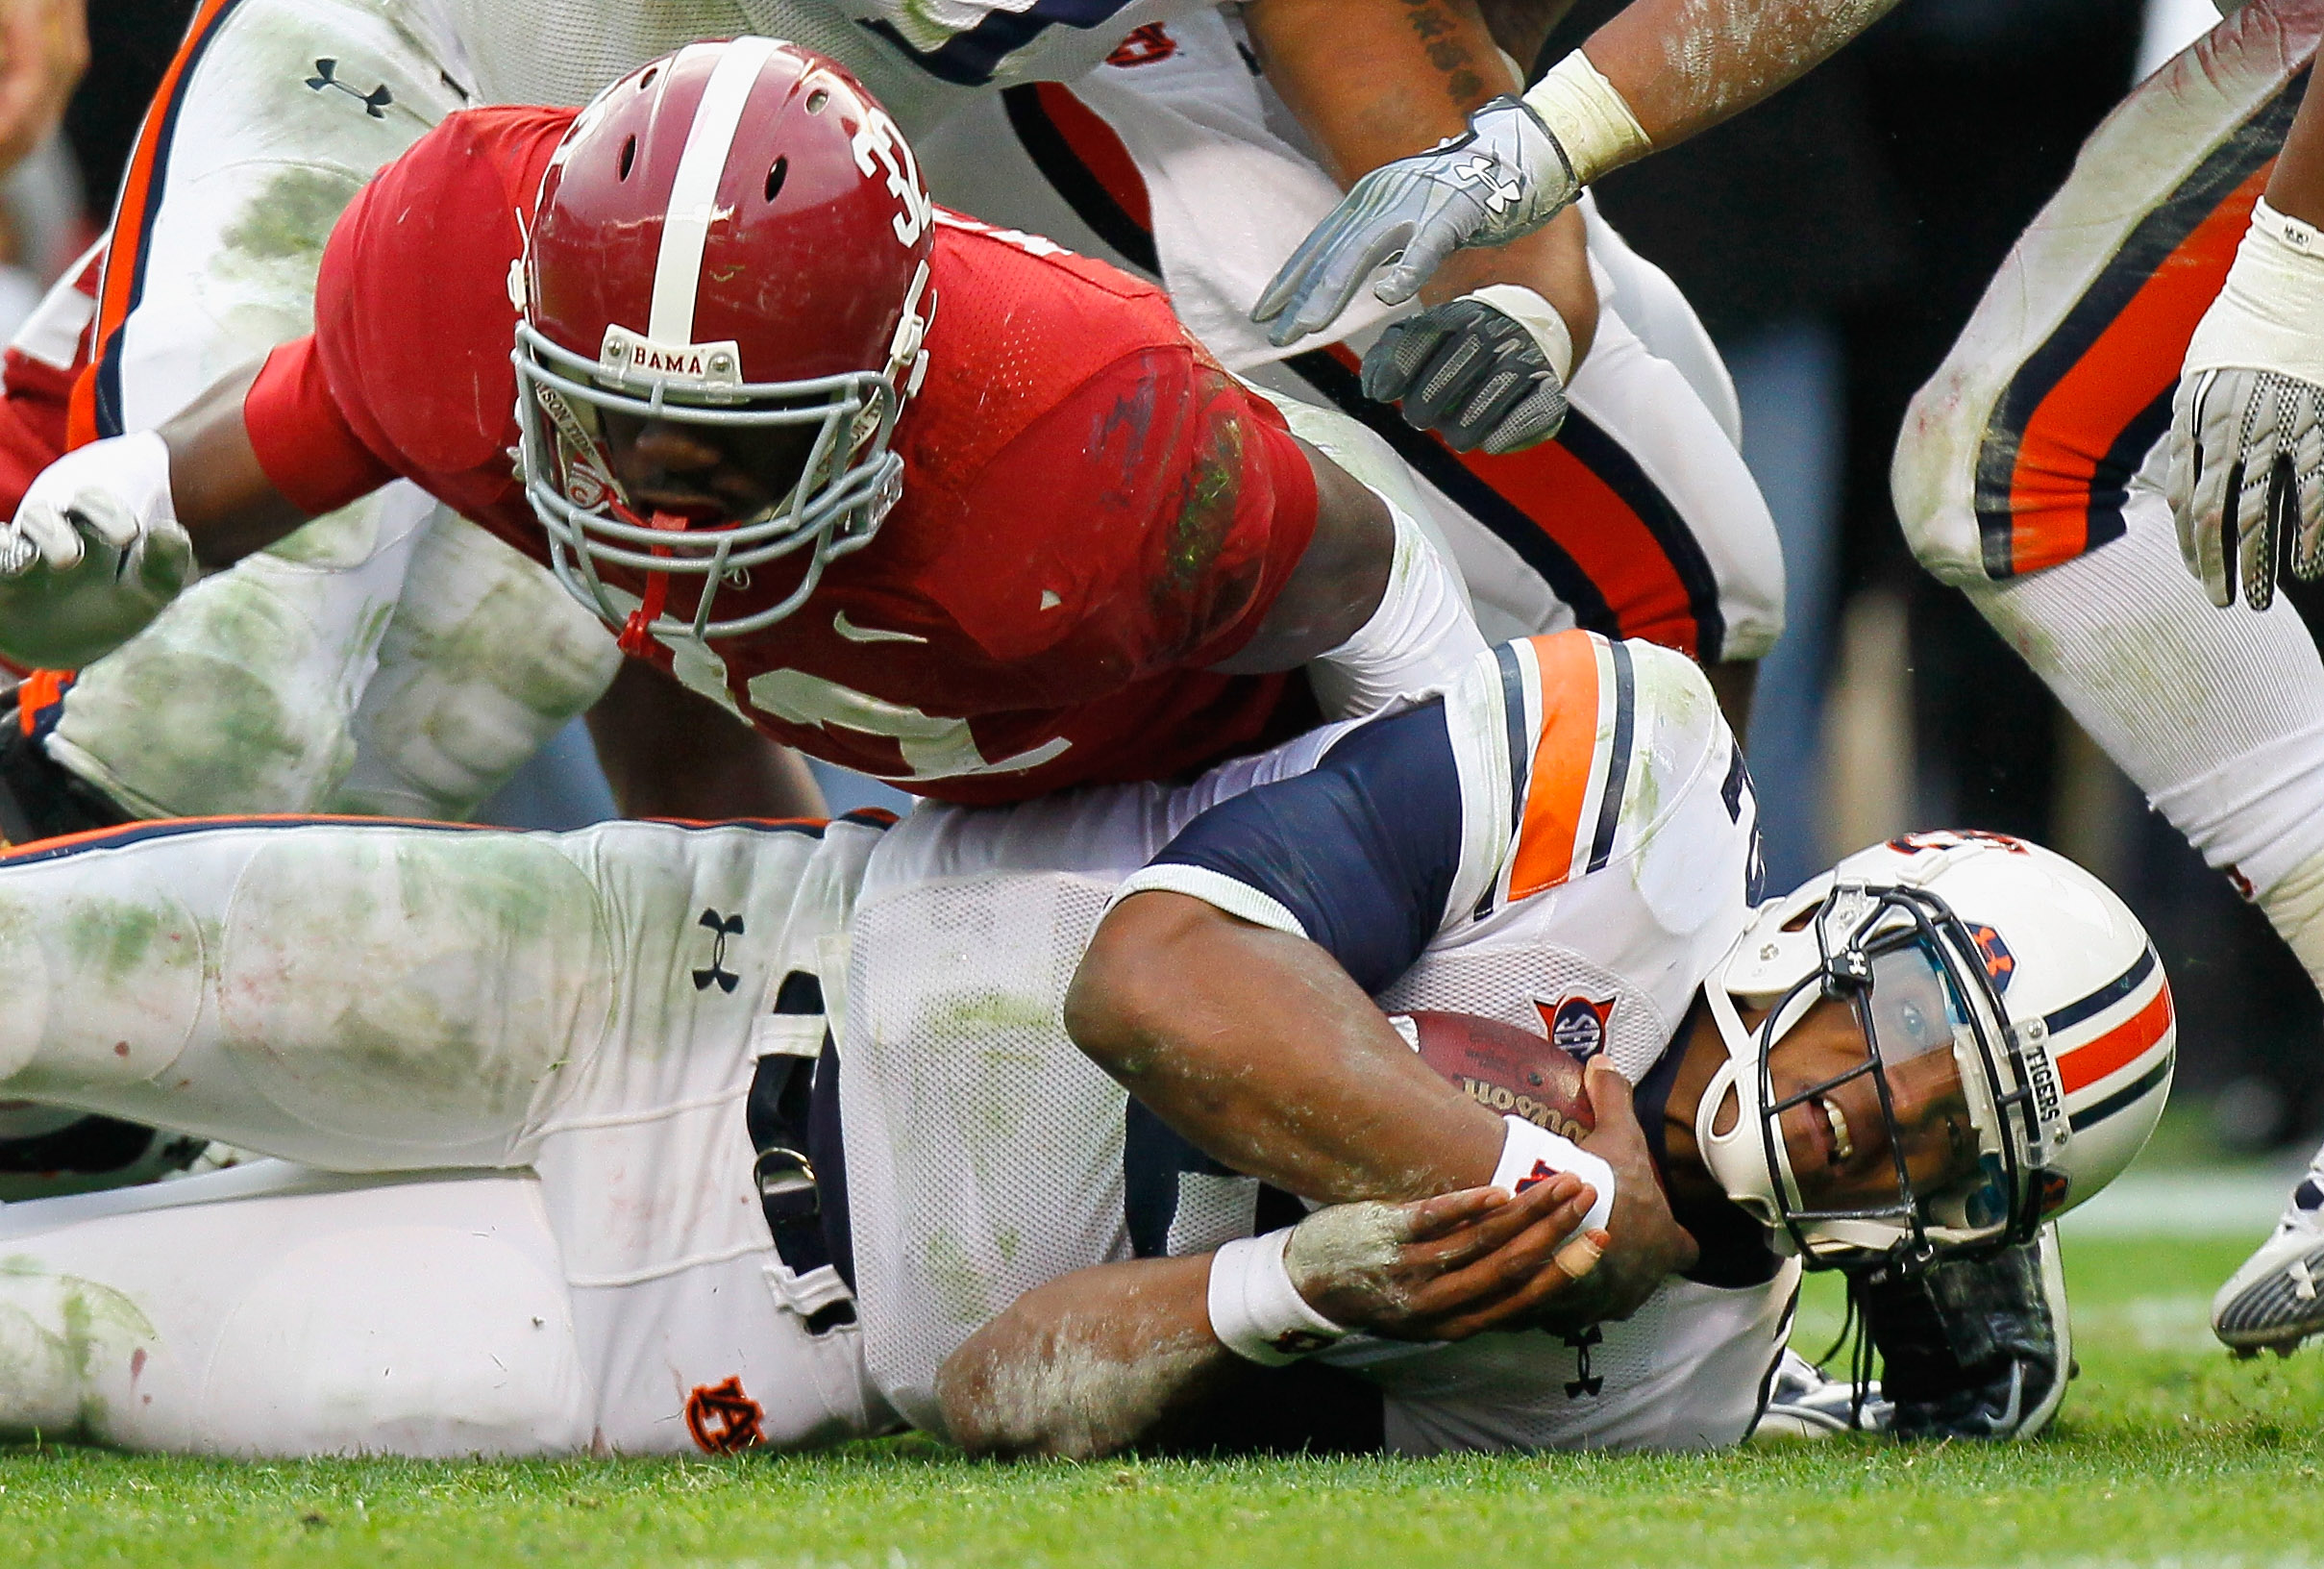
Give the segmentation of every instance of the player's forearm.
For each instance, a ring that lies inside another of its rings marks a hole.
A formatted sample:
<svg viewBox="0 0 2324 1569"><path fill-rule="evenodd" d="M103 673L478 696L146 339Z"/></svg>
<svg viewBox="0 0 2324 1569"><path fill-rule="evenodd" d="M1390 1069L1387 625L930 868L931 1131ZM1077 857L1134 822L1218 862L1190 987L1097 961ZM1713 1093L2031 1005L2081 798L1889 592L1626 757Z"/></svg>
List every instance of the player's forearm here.
<svg viewBox="0 0 2324 1569"><path fill-rule="evenodd" d="M1637 0L1589 37L1582 53L1624 101L1654 150L1669 147L1757 103L1814 68L1892 9L1897 0Z"/></svg>
<svg viewBox="0 0 2324 1569"><path fill-rule="evenodd" d="M1431 147L1465 131L1469 112L1520 85L1472 0L1262 0L1245 12L1272 83L1317 144L1327 169L1344 187L1373 167ZM1435 305L1492 283L1517 284L1536 290L1555 308L1573 338L1575 365L1586 358L1599 306L1584 257L1582 219L1575 213L1506 246L1478 249L1450 258L1421 291L1423 304Z"/></svg>
<svg viewBox="0 0 2324 1569"><path fill-rule="evenodd" d="M1065 1024L1081 1049L1180 1133L1230 1167L1320 1202L1418 1198L1489 1183L1497 1168L1507 1133L1501 1118L1458 1092L1422 1063L1364 992L1325 952L1302 939L1239 920L1198 899L1155 890L1125 899L1101 923L1066 999Z"/></svg>
<svg viewBox="0 0 2324 1569"><path fill-rule="evenodd" d="M624 662L611 685L589 713L587 721L601 765L625 816L711 821L747 817L780 818L823 817L828 812L819 787L800 756L757 734L713 701L689 690L655 666L632 659Z"/></svg>
<svg viewBox="0 0 2324 1569"><path fill-rule="evenodd" d="M192 541L198 561L210 568L224 567L276 542L308 521L309 515L282 494L258 460L243 415L243 402L258 372L257 365L220 381L160 429L170 454L170 487L178 520Z"/></svg>
<svg viewBox="0 0 2324 1569"><path fill-rule="evenodd" d="M1206 1254L1186 1258L1130 1260L1075 1271L1028 1291L953 1352L938 1372L936 1389L952 1439L973 1454L1003 1457L1091 1458L1120 1451L1166 1427L1173 1416L1200 1407L1250 1367L1224 1347L1210 1329L1205 1301L1211 1258Z"/></svg>
<svg viewBox="0 0 2324 1569"><path fill-rule="evenodd" d="M2269 205L2279 212L2312 225L2324 228L2324 92L2311 92L2304 100L2289 130L2265 193Z"/></svg>

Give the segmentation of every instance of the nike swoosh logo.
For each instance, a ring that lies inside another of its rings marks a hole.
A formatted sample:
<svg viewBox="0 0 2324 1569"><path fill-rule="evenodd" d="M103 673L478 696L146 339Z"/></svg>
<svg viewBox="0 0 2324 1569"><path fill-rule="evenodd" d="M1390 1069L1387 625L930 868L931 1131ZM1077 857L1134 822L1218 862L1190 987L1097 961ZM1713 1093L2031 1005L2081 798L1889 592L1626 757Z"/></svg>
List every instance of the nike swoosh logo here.
<svg viewBox="0 0 2324 1569"><path fill-rule="evenodd" d="M926 644L928 640L926 636L900 631L861 627L851 621L843 609L835 612L832 620L833 630L844 638L860 643L902 642Z"/></svg>

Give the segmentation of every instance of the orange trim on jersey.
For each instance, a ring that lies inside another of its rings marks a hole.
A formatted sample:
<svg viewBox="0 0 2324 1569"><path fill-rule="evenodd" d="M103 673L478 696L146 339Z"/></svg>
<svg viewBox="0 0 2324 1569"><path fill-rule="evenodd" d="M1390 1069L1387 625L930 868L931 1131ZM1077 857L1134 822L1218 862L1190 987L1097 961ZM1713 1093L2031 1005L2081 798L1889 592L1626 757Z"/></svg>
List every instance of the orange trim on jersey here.
<svg viewBox="0 0 2324 1569"><path fill-rule="evenodd" d="M2124 1067L2154 1046L2172 1026L2174 1015L2169 986L2165 982L2143 1009L2106 1034L2060 1057L2057 1064L2064 1092L2072 1094Z"/></svg>
<svg viewBox="0 0 2324 1569"><path fill-rule="evenodd" d="M110 839L126 844L169 834L181 834L199 829L225 829L239 826L339 826L420 828L459 832L517 832L489 825L353 815L318 815L292 813L221 815L210 817L137 819L107 827L81 831L0 847L0 861L33 856L45 857L81 847L94 847Z"/></svg>
<svg viewBox="0 0 2324 1569"><path fill-rule="evenodd" d="M97 375L111 338L117 334L136 303L144 262L143 250L158 192L156 179L186 71L227 12L238 0L201 0L181 45L162 77L140 128L117 201L90 340L91 361L76 380L69 400L66 433L68 450L97 439Z"/></svg>
<svg viewBox="0 0 2324 1569"><path fill-rule="evenodd" d="M2096 476L2115 438L2177 385L2185 350L2201 319L2219 293L2253 211L2275 166L2272 159L2253 171L2169 253L2026 419L2011 477L2011 569L2019 576L2068 560L2088 550Z"/></svg>
<svg viewBox="0 0 2324 1569"><path fill-rule="evenodd" d="M1586 632L1570 631L1523 640L1540 677L1542 718L1530 765L1518 844L1511 865L1509 898L1518 901L1566 882L1575 869L1577 847L1594 780L1599 770L1598 745L1600 696L1597 639Z"/></svg>
<svg viewBox="0 0 2324 1569"><path fill-rule="evenodd" d="M72 672L37 668L24 677L15 690L17 719L21 733L28 737L34 735L40 714L61 701L73 676Z"/></svg>

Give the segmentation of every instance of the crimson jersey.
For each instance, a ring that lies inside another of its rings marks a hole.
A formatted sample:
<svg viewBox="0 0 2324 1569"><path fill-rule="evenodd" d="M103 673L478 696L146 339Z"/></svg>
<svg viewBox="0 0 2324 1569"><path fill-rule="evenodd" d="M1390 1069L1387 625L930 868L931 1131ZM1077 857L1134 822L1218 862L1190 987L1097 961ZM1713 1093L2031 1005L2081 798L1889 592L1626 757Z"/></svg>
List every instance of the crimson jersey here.
<svg viewBox="0 0 2324 1569"><path fill-rule="evenodd" d="M766 631L653 654L689 685L717 695L776 740L933 796L977 804L1022 798L1074 784L1163 777L1256 744L1293 720L1284 677L1228 678L1205 671L1247 642L1307 546L1317 508L1312 470L1273 407L1233 380L1179 327L1160 290L1046 241L939 212L927 377L892 439L905 464L902 496L871 547L831 562L807 605ZM547 541L514 477L511 269L543 169L574 112L503 108L454 114L369 185L337 222L320 267L313 335L274 351L243 406L254 449L280 489L311 513L328 511L396 476L408 477L534 558L547 560ZM779 602L803 567L783 560L721 594L721 614ZM643 581L605 567L606 582L640 594Z"/></svg>

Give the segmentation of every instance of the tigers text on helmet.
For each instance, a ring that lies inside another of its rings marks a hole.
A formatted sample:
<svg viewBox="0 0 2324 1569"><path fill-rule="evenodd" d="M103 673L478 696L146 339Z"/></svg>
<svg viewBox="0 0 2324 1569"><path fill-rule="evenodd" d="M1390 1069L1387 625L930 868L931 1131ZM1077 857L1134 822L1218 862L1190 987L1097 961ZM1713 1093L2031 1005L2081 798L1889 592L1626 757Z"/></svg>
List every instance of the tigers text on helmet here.
<svg viewBox="0 0 2324 1569"><path fill-rule="evenodd" d="M2089 1197L2125 1168L2150 1135L2169 1092L2177 1034L2169 987L2142 927L2109 888L2067 859L2020 840L1972 831L1912 834L1855 854L1785 898L1767 903L1703 987L1728 1054L1698 1106L1695 1131L1708 1166L1732 1197L1811 1264L1916 1268L1937 1258L1974 1255L2031 1239L2043 1221ZM1846 1006L1862 1034L1801 1034L1795 1051L1781 1044L1824 999ZM1848 1040L1842 1056L1812 1040Z"/></svg>
<svg viewBox="0 0 2324 1569"><path fill-rule="evenodd" d="M924 375L934 212L911 152L884 112L839 67L815 54L763 37L691 45L623 77L580 113L549 162L512 294L520 311L515 349L523 485L548 535L552 565L567 589L623 633L624 648L640 654L652 638L707 638L757 632L794 611L813 590L828 561L867 545L900 494L903 461L888 447L898 415ZM711 520L637 512L616 477L604 431L606 414L798 437L805 464L785 497L753 516ZM784 592L752 583L753 570L804 552L797 581ZM673 580L694 585L691 600L671 604Z"/></svg>

